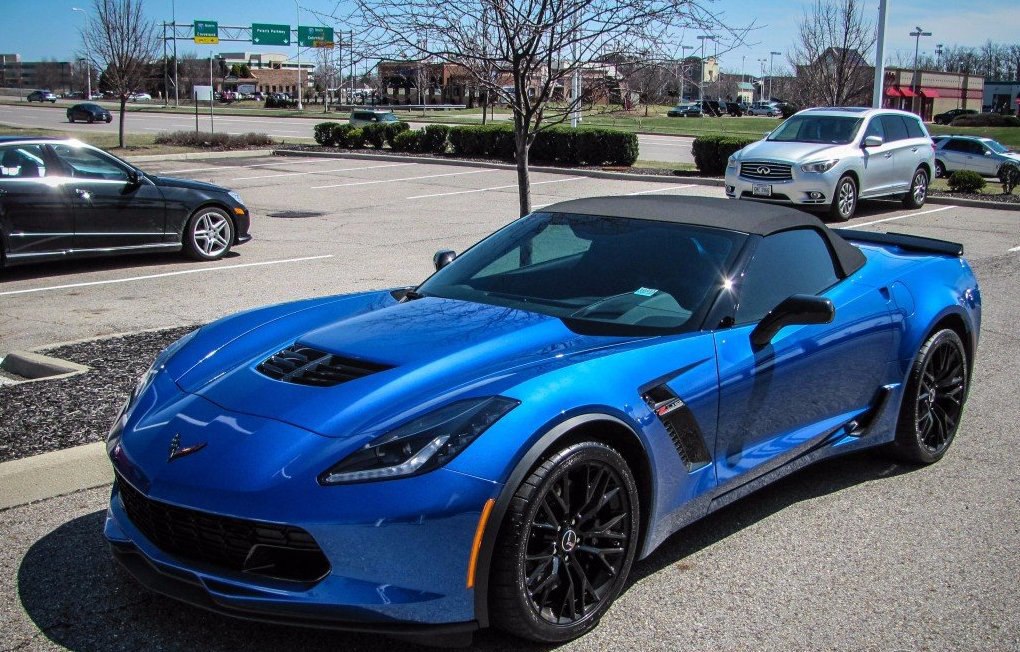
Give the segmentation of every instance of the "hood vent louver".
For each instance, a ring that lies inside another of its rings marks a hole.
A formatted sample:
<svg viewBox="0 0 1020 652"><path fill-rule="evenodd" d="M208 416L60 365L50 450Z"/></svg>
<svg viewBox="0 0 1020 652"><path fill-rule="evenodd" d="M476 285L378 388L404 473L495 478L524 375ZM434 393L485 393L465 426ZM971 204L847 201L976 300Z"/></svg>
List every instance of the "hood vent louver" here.
<svg viewBox="0 0 1020 652"><path fill-rule="evenodd" d="M273 355L258 365L257 370L268 377L285 382L318 387L330 387L393 368L391 366L343 357L296 344Z"/></svg>
<svg viewBox="0 0 1020 652"><path fill-rule="evenodd" d="M661 384L646 391L642 396L646 403L664 426L681 459L689 472L702 468L710 462L711 457L699 426L692 412L685 402L667 384Z"/></svg>

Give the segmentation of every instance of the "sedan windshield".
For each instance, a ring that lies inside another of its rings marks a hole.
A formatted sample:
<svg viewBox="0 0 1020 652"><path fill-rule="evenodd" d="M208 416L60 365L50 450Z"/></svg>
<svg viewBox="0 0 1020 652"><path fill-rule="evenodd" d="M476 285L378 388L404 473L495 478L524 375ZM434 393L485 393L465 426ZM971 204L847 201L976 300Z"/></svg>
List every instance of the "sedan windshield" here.
<svg viewBox="0 0 1020 652"><path fill-rule="evenodd" d="M787 120L768 137L768 141L844 144L851 142L854 138L863 121L862 118L843 116L805 115L797 115Z"/></svg>
<svg viewBox="0 0 1020 652"><path fill-rule="evenodd" d="M474 246L452 264L438 272L418 288L418 294L518 308L561 318L574 330L592 329L613 334L649 334L698 329L701 315L723 286L728 272L747 235L735 232L668 222L569 214L535 213L517 221Z"/></svg>

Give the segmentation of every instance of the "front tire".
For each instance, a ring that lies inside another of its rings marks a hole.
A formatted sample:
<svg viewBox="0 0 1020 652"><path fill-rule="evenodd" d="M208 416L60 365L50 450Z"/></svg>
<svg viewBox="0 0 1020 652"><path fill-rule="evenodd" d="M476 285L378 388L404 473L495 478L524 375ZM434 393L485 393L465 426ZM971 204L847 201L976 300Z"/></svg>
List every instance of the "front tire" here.
<svg viewBox="0 0 1020 652"><path fill-rule="evenodd" d="M588 441L574 444L547 457L517 489L504 518L494 552L490 611L494 626L524 639L547 643L563 642L579 637L596 626L624 586L636 554L640 520L638 494L634 477L623 457L615 449L598 442Z"/></svg>
<svg viewBox="0 0 1020 652"><path fill-rule="evenodd" d="M952 329L943 329L932 335L920 349L915 360L903 395L893 452L901 459L915 464L931 464L941 459L949 448L957 431L968 389L968 363L966 350L959 336Z"/></svg>
<svg viewBox="0 0 1020 652"><path fill-rule="evenodd" d="M828 212L829 217L836 221L843 222L847 221L854 215L857 205L857 186L852 176L848 175L843 175L836 184L832 202Z"/></svg>
<svg viewBox="0 0 1020 652"><path fill-rule="evenodd" d="M205 207L193 214L184 230L183 243L184 251L189 257L202 261L218 260L227 254L231 249L234 238L234 228L232 220L223 210L213 207Z"/></svg>
<svg viewBox="0 0 1020 652"><path fill-rule="evenodd" d="M937 160L935 162L935 178L944 178L948 175L944 164L941 161Z"/></svg>
<svg viewBox="0 0 1020 652"><path fill-rule="evenodd" d="M95 117L90 114L87 119L87 121L89 124L93 124L95 121Z"/></svg>
<svg viewBox="0 0 1020 652"><path fill-rule="evenodd" d="M924 169L919 167L914 173L909 191L903 196L902 203L905 208L912 209L916 209L922 207L926 200L928 184L928 174Z"/></svg>

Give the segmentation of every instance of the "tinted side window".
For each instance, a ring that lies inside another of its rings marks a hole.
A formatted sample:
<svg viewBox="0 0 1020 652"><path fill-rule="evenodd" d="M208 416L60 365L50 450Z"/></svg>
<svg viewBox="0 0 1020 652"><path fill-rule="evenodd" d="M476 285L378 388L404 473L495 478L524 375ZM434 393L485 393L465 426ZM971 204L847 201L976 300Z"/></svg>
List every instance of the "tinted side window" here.
<svg viewBox="0 0 1020 652"><path fill-rule="evenodd" d="M62 144L53 144L52 150L69 171L72 177L77 178L123 182L128 180L127 171L104 154L90 149Z"/></svg>
<svg viewBox="0 0 1020 652"><path fill-rule="evenodd" d="M943 149L951 151L967 151L967 141L959 139L951 139L944 145Z"/></svg>
<svg viewBox="0 0 1020 652"><path fill-rule="evenodd" d="M39 145L13 145L0 148L0 179L17 178L36 178L46 176L46 164L42 150Z"/></svg>
<svg viewBox="0 0 1020 652"><path fill-rule="evenodd" d="M743 278L736 318L738 324L754 322L759 320L782 301L793 294L817 294L835 284L838 279L829 249L821 235L812 229L797 229L768 236L760 242Z"/></svg>
<svg viewBox="0 0 1020 652"><path fill-rule="evenodd" d="M880 118L883 129L886 135L885 142L891 142L906 139L908 136L906 128L901 117L897 115L882 115Z"/></svg>
<svg viewBox="0 0 1020 652"><path fill-rule="evenodd" d="M908 136L911 138L925 138L926 136L922 126L918 120L913 118L903 118L907 128Z"/></svg>

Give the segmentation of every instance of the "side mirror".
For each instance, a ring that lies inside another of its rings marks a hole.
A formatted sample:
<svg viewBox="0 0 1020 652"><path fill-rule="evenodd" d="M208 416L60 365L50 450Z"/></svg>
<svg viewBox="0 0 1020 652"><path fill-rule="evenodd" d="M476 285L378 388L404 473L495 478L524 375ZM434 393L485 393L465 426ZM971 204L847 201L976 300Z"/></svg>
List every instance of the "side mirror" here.
<svg viewBox="0 0 1020 652"><path fill-rule="evenodd" d="M789 297L783 301L764 317L751 333L751 343L756 350L770 343L779 330L786 326L795 325L826 324L833 320L835 311L830 299L813 295L797 294Z"/></svg>
<svg viewBox="0 0 1020 652"><path fill-rule="evenodd" d="M138 171L133 169L127 170L127 175L128 183L133 186L139 185L141 181L140 175Z"/></svg>
<svg viewBox="0 0 1020 652"><path fill-rule="evenodd" d="M764 132L762 139L763 140L769 139L768 138L772 132L770 131L766 132Z"/></svg>
<svg viewBox="0 0 1020 652"><path fill-rule="evenodd" d="M863 148L877 147L881 146L884 142L882 137L873 135L865 137L863 144Z"/></svg>
<svg viewBox="0 0 1020 652"><path fill-rule="evenodd" d="M451 263L455 259L457 255L455 251L447 249L443 249L436 252L433 257L433 261L436 271L440 270Z"/></svg>

